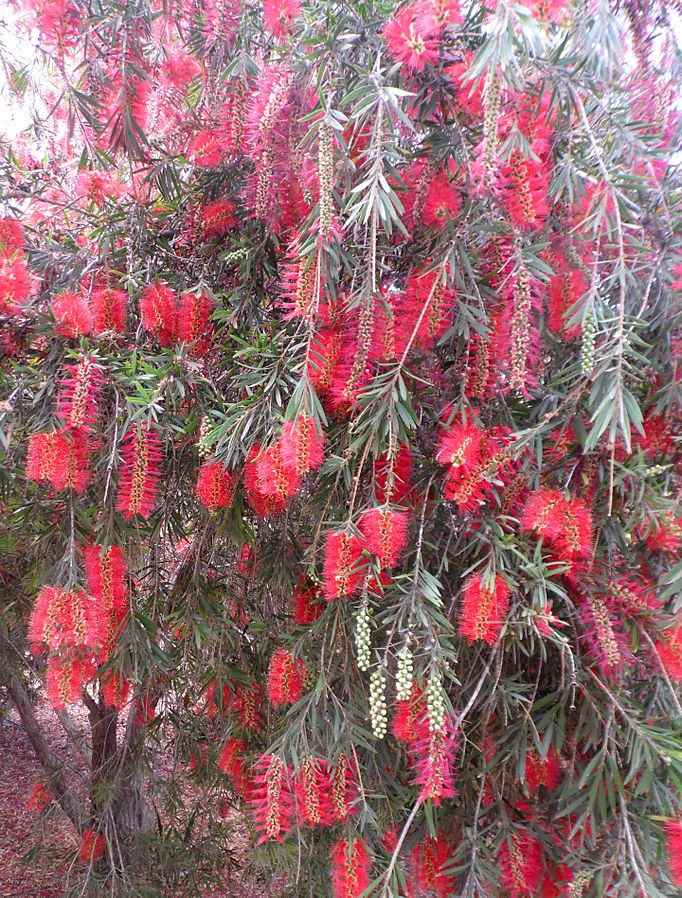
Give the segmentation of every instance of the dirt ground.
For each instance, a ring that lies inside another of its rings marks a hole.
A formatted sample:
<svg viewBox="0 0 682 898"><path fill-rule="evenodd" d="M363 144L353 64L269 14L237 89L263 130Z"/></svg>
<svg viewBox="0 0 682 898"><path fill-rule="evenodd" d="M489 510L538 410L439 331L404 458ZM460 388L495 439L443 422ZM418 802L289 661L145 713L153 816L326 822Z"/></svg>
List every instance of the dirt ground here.
<svg viewBox="0 0 682 898"><path fill-rule="evenodd" d="M36 812L26 807L33 784L40 779L40 768L16 712L12 710L7 716L0 716L0 898L62 898L78 848L78 842L70 823L58 811L43 824ZM71 753L71 747L64 731L54 713L45 702L35 708L38 719L50 745L63 757ZM275 898L271 889L266 892L252 883L245 882L238 875L233 877L231 887L225 891L209 890L204 898Z"/></svg>

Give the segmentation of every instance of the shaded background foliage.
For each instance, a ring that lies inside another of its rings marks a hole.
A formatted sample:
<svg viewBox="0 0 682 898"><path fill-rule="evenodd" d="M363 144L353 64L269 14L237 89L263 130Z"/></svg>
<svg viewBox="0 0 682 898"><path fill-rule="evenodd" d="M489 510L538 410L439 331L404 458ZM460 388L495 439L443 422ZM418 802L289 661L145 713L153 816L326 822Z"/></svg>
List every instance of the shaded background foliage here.
<svg viewBox="0 0 682 898"><path fill-rule="evenodd" d="M46 770L31 799L41 813L66 812L81 837L82 879L113 894L193 893L226 864L238 806L253 826L255 864L285 871L293 894L359 895L365 887L390 895L669 895L680 883L680 678L680 340L679 51L673 39L679 4L649 2L415 3L164 3L62 0L10 8L2 52L10 97L34 117L28 132L3 143L0 289L3 679ZM49 695L91 768L80 780L40 737L27 692L47 666ZM35 60L16 60L11 34L33 28ZM84 702L91 732L80 733L64 705Z"/></svg>

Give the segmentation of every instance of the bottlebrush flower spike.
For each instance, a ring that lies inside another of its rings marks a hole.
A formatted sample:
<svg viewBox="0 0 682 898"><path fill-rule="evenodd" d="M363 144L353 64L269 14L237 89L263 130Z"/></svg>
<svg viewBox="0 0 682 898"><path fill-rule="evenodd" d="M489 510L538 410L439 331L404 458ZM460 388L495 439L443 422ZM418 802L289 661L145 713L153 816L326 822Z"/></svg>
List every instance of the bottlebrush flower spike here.
<svg viewBox="0 0 682 898"><path fill-rule="evenodd" d="M248 730L259 730L261 723L261 710L263 702L262 691L256 683L250 686L237 686L229 702L229 710L234 714L241 729Z"/></svg>
<svg viewBox="0 0 682 898"><path fill-rule="evenodd" d="M257 829L261 832L259 844L268 839L273 838L282 841L282 832L288 829L291 822L293 806L289 773L282 760L272 755L263 755L254 767L252 778L253 786L249 799Z"/></svg>
<svg viewBox="0 0 682 898"><path fill-rule="evenodd" d="M547 193L549 182L549 169L539 158L525 157L518 150L513 152L508 163L501 171L503 201L512 222L519 229L539 229L548 215Z"/></svg>
<svg viewBox="0 0 682 898"><path fill-rule="evenodd" d="M198 132L191 141L189 145L188 156L198 168L211 168L220 165L223 156L219 138L208 130L205 129Z"/></svg>
<svg viewBox="0 0 682 898"><path fill-rule="evenodd" d="M541 844L527 833L519 834L514 833L503 844L499 852L498 861L505 893L510 898L537 898L544 875L544 863L543 852Z"/></svg>
<svg viewBox="0 0 682 898"><path fill-rule="evenodd" d="M0 256L9 257L17 253L23 253L24 241L24 232L22 223L16 219L5 217L0 217Z"/></svg>
<svg viewBox="0 0 682 898"><path fill-rule="evenodd" d="M322 598L322 587L303 577L294 590L292 601L292 615L294 622L301 626L307 626L318 619L324 609Z"/></svg>
<svg viewBox="0 0 682 898"><path fill-rule="evenodd" d="M41 782L35 782L32 788L26 803L27 810L33 810L39 814L53 801L53 796L48 786Z"/></svg>
<svg viewBox="0 0 682 898"><path fill-rule="evenodd" d="M96 864L103 855L106 844L104 834L97 834L90 828L83 830L79 851L79 857L82 864L87 864L89 863Z"/></svg>
<svg viewBox="0 0 682 898"><path fill-rule="evenodd" d="M459 629L462 636L471 642L481 639L491 645L495 643L502 629L509 606L511 593L506 580L498 575L492 583L484 583L481 574L473 574L466 581L464 585Z"/></svg>
<svg viewBox="0 0 682 898"><path fill-rule="evenodd" d="M140 309L142 324L145 329L157 337L160 345L164 347L175 344L178 334L178 308L176 296L172 289L160 282L146 287L140 297Z"/></svg>
<svg viewBox="0 0 682 898"><path fill-rule="evenodd" d="M378 557L380 564L382 568L394 568L406 543L409 518L408 512L398 512L392 511L385 507L379 508L374 508L367 511L360 520L359 527L365 539L366 548Z"/></svg>
<svg viewBox="0 0 682 898"><path fill-rule="evenodd" d="M105 548L94 543L83 549L84 561L89 592L102 611L113 619L116 629L128 610L127 568L121 548L115 545L111 545Z"/></svg>
<svg viewBox="0 0 682 898"><path fill-rule="evenodd" d="M55 653L74 648L81 650L98 646L101 642L105 623L99 607L93 598L81 591L44 587L38 595L29 623L29 638L34 652L39 651L45 644L51 652Z"/></svg>
<svg viewBox="0 0 682 898"><path fill-rule="evenodd" d="M79 336L89 334L92 328L92 317L86 299L82 296L71 291L67 291L54 298L51 307L55 320L55 331L58 336L75 339Z"/></svg>
<svg viewBox="0 0 682 898"><path fill-rule="evenodd" d="M446 174L441 173L432 179L427 191L423 207L422 218L425 225L436 230L441 230L447 225L448 217L454 222L461 210L462 203L459 188L449 180Z"/></svg>
<svg viewBox="0 0 682 898"><path fill-rule="evenodd" d="M454 759L458 741L458 735L452 716L446 715L442 728L432 729L427 715L424 715L417 724L415 739L410 748L410 756L414 769L414 783L420 788L419 801L431 799L435 805L439 805L442 799L449 798L455 795L454 778Z"/></svg>
<svg viewBox="0 0 682 898"><path fill-rule="evenodd" d="M230 779L236 792L244 798L248 792L249 776L245 760L246 750L245 744L241 739L233 737L226 741L221 751L217 764L218 768Z"/></svg>
<svg viewBox="0 0 682 898"><path fill-rule="evenodd" d="M420 722L425 719L426 709L424 694L417 684L413 682L409 700L395 702L392 726L392 733L397 740L409 746L413 746L418 738L420 727Z"/></svg>
<svg viewBox="0 0 682 898"><path fill-rule="evenodd" d="M673 630L667 631L663 634L664 639L656 644L656 649L661 662L671 680L675 682L682 682L682 628L678 628Z"/></svg>
<svg viewBox="0 0 682 898"><path fill-rule="evenodd" d="M196 495L211 513L215 513L220 507L231 507L234 500L234 483L232 475L221 462L205 462L199 470L196 488Z"/></svg>
<svg viewBox="0 0 682 898"><path fill-rule="evenodd" d="M282 266L281 284L283 304L286 310L285 319L302 318L308 321L312 321L315 313L314 305L315 289L315 282L317 275L317 267L316 256L302 256L300 236L296 234L289 245L286 259Z"/></svg>
<svg viewBox="0 0 682 898"><path fill-rule="evenodd" d="M0 255L0 314L10 314L18 307L24 304L28 298L29 292L29 278L25 263L22 258L17 257L7 258Z"/></svg>
<svg viewBox="0 0 682 898"><path fill-rule="evenodd" d="M668 855L668 863L671 876L673 882L677 888L682 889L682 820L671 820L666 823L666 843Z"/></svg>
<svg viewBox="0 0 682 898"><path fill-rule="evenodd" d="M400 61L412 72L423 71L428 64L437 64L439 52L439 27L432 12L421 3L414 3L395 13L383 29L384 39L391 55L396 61Z"/></svg>
<svg viewBox="0 0 682 898"><path fill-rule="evenodd" d="M330 821L329 796L330 790L329 774L325 759L309 757L302 761L299 772L293 782L298 818L301 823L311 826L326 826Z"/></svg>
<svg viewBox="0 0 682 898"><path fill-rule="evenodd" d="M567 500L560 491L543 487L531 495L526 502L521 517L521 526L523 530L536 532L553 551L558 559L569 564L573 564L590 556L592 549L592 523L590 511L582 500L576 497Z"/></svg>
<svg viewBox="0 0 682 898"><path fill-rule="evenodd" d="M256 461L257 476L260 491L264 496L272 498L277 505L285 506L288 499L292 497L300 489L301 483L300 476L296 468L285 466L280 443L275 443L261 452Z"/></svg>
<svg viewBox="0 0 682 898"><path fill-rule="evenodd" d="M308 365L308 373L311 382L318 392L323 395L328 394L332 387L334 379L334 373L340 357L342 346L341 336L336 329L329 327L323 327L315 335L311 344L311 350Z"/></svg>
<svg viewBox="0 0 682 898"><path fill-rule="evenodd" d="M80 430L44 434L34 434L30 437L27 453L26 478L38 482L48 482L56 489L74 489L78 495L83 495L90 479L89 460L89 449L86 437Z"/></svg>
<svg viewBox="0 0 682 898"><path fill-rule="evenodd" d="M364 545L361 539L348 531L330 532L327 536L325 544L324 572L325 594L327 601L332 601L339 597L356 595L361 585L362 574L361 567L361 561Z"/></svg>
<svg viewBox="0 0 682 898"><path fill-rule="evenodd" d="M263 0L263 16L266 27L275 37L280 39L286 36L289 32L300 11L300 0Z"/></svg>
<svg viewBox="0 0 682 898"><path fill-rule="evenodd" d="M280 450L282 462L285 470L293 471L299 478L320 466L324 460L324 433L318 430L314 419L301 415L293 421L288 421L283 424L280 440Z"/></svg>
<svg viewBox="0 0 682 898"><path fill-rule="evenodd" d="M526 755L525 778L529 794L534 795L541 786L553 791L558 785L562 775L562 768L560 758L551 745L546 758L542 759L536 751L532 750Z"/></svg>
<svg viewBox="0 0 682 898"><path fill-rule="evenodd" d="M294 704L301 698L308 673L307 669L300 659L295 659L284 649L280 649L271 657L268 676L268 694L272 705L289 704Z"/></svg>
<svg viewBox="0 0 682 898"><path fill-rule="evenodd" d="M448 898L455 889L455 880L450 869L451 851L450 844L443 832L439 831L437 837L426 837L422 843L415 845L411 855L416 871L416 884L421 893L433 894L435 898Z"/></svg>
<svg viewBox="0 0 682 898"><path fill-rule="evenodd" d="M57 655L50 655L48 661L46 683L46 690L48 699L53 708L60 710L71 704L80 701L83 686L93 678L95 673L95 665L91 656L84 656L75 650L71 650Z"/></svg>
<svg viewBox="0 0 682 898"><path fill-rule="evenodd" d="M101 390L103 380L102 369L95 358L82 358L77 364L66 366L67 376L61 380L57 413L67 427L81 430L86 433L90 431L96 419L98 410L97 405Z"/></svg>
<svg viewBox="0 0 682 898"><path fill-rule="evenodd" d="M214 308L214 303L206 293L199 294L188 292L181 296L178 318L178 340L190 344L192 355L200 357L206 355L210 348L212 333L210 318Z"/></svg>
<svg viewBox="0 0 682 898"><path fill-rule="evenodd" d="M344 823L347 816L356 813L355 802L358 796L358 784L355 771L345 755L340 755L329 776L329 808L330 822L337 822Z"/></svg>
<svg viewBox="0 0 682 898"><path fill-rule="evenodd" d="M401 358L409 344L428 351L447 329L451 320L454 298L443 282L439 270L425 273L416 272L411 275L406 283L403 302L397 311L396 355Z"/></svg>
<svg viewBox="0 0 682 898"><path fill-rule="evenodd" d="M105 332L112 332L121 334L125 331L127 296L124 291L104 287L93 290L91 298L91 311L93 323L93 334L99 335Z"/></svg>
<svg viewBox="0 0 682 898"><path fill-rule="evenodd" d="M566 324L570 309L588 292L588 284L584 273L579 269L571 268L562 255L555 253L553 257L553 266L556 272L550 280L548 286L548 314L547 321L549 328L552 333L563 335L568 341L579 337L581 329L580 325L571 327Z"/></svg>
<svg viewBox="0 0 682 898"><path fill-rule="evenodd" d="M360 839L356 838L349 842L344 838L333 846L331 855L332 861L332 882L334 898L358 898L369 886L370 881L369 877L370 861L366 848Z"/></svg>
<svg viewBox="0 0 682 898"><path fill-rule="evenodd" d="M411 477L413 460L410 448L404 444L400 444L393 460L392 473L392 479L390 475L391 469L387 453L376 460L374 467L376 486L376 497L378 502L400 505L409 497L412 491Z"/></svg>
<svg viewBox="0 0 682 898"><path fill-rule="evenodd" d="M208 240L220 238L227 234L237 223L237 219L234 213L234 205L228 200L224 198L220 198L206 204L201 211L201 226L204 238Z"/></svg>
<svg viewBox="0 0 682 898"><path fill-rule="evenodd" d="M658 518L658 520L652 522L646 541L647 547L653 551L663 551L671 554L675 554L679 553L682 546L682 516L676 518L672 514L668 513Z"/></svg>
<svg viewBox="0 0 682 898"><path fill-rule="evenodd" d="M123 443L122 454L123 461L119 482L117 509L126 519L131 519L138 513L142 518L147 519L154 507L157 496L162 450L160 438L154 429L142 424L139 428L135 424L131 427Z"/></svg>
<svg viewBox="0 0 682 898"><path fill-rule="evenodd" d="M614 679L621 674L632 657L628 636L622 631L620 623L621 618L611 606L611 598L607 596L590 595L583 598L579 606L585 629L585 638L590 652L596 660L604 676Z"/></svg>

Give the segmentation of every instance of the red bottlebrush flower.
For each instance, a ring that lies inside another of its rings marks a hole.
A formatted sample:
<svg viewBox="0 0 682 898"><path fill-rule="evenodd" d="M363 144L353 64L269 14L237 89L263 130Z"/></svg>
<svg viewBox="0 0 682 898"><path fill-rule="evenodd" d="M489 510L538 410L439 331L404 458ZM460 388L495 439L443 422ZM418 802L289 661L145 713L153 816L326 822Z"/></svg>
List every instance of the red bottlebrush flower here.
<svg viewBox="0 0 682 898"><path fill-rule="evenodd" d="M259 729L261 722L262 693L258 685L248 686L237 686L229 702L229 710L235 714L240 728L246 730L255 730Z"/></svg>
<svg viewBox="0 0 682 898"><path fill-rule="evenodd" d="M339 597L356 595L359 590L362 578L361 559L364 546L359 537L347 531L331 532L327 535L325 546L324 571L325 595L327 601L331 601Z"/></svg>
<svg viewBox="0 0 682 898"><path fill-rule="evenodd" d="M393 461L392 472L392 477L390 476L391 468L387 455L382 456L376 460L374 467L376 483L376 499L381 503L390 503L399 505L410 496L412 489L411 479L412 467L412 453L407 445L401 443Z"/></svg>
<svg viewBox="0 0 682 898"><path fill-rule="evenodd" d="M451 857L450 845L442 832L439 832L436 838L428 837L420 844L415 845L411 855L416 872L416 884L421 893L431 893L439 898L448 898L452 893L455 887L455 880L448 868Z"/></svg>
<svg viewBox="0 0 682 898"><path fill-rule="evenodd" d="M289 704L294 704L301 698L308 673L307 669L300 659L295 659L284 649L280 649L271 657L268 676L268 694L272 705Z"/></svg>
<svg viewBox="0 0 682 898"><path fill-rule="evenodd" d="M68 374L60 383L58 414L68 428L81 430L86 433L90 431L97 417L97 406L103 378L101 367L94 358L83 358L79 363L65 367Z"/></svg>
<svg viewBox="0 0 682 898"><path fill-rule="evenodd" d="M178 339L190 345L192 354L196 356L203 356L210 350L212 330L210 323L210 317L214 308L214 303L207 294L197 294L188 292L181 296L178 318Z"/></svg>
<svg viewBox="0 0 682 898"><path fill-rule="evenodd" d="M291 155L289 143L292 125L291 116L293 109L291 98L294 76L283 64L276 63L267 66L260 78L257 89L252 98L247 120L247 141L249 154L255 163L255 170L251 179L250 188L253 195L252 202L256 218L272 220L275 216L281 187L287 183L290 191L293 186L287 175L291 162Z"/></svg>
<svg viewBox="0 0 682 898"><path fill-rule="evenodd" d="M288 497L287 492L289 480L281 462L281 455L278 445L274 445L268 450L262 450L258 444L254 444L251 449L244 468L244 482L249 502L259 516L267 516L271 514L282 512L286 506ZM266 452L270 456L261 464L262 457ZM275 470L278 476L277 481L271 476Z"/></svg>
<svg viewBox="0 0 682 898"><path fill-rule="evenodd" d="M544 861L542 845L528 834L514 834L502 844L498 857L498 862L506 895L510 898L537 898L544 875Z"/></svg>
<svg viewBox="0 0 682 898"><path fill-rule="evenodd" d="M83 831L79 851L79 857L82 864L87 864L89 863L96 864L103 855L106 844L104 834L96 834L92 829L88 828Z"/></svg>
<svg viewBox="0 0 682 898"><path fill-rule="evenodd" d="M256 555L254 547L245 542L242 548L241 555L237 565L239 571L244 577L249 578L253 577L255 571Z"/></svg>
<svg viewBox="0 0 682 898"><path fill-rule="evenodd" d="M128 701L131 689L130 684L120 672L109 670L101 678L101 686L104 702L107 707L114 708L118 711L122 710Z"/></svg>
<svg viewBox="0 0 682 898"><path fill-rule="evenodd" d="M423 71L428 64L437 64L439 52L439 27L432 13L421 4L415 3L398 11L383 28L383 35L389 50L394 59L401 62L413 72Z"/></svg>
<svg viewBox="0 0 682 898"><path fill-rule="evenodd" d="M546 758L542 759L536 751L530 751L526 756L525 774L526 784L530 795L534 794L541 786L551 790L556 788L561 778L562 770L560 759L555 750L550 746Z"/></svg>
<svg viewBox="0 0 682 898"><path fill-rule="evenodd" d="M163 283L148 285L142 293L140 300L140 309L142 324L145 329L157 337L161 346L165 347L176 343L178 332L178 308L176 296L172 289Z"/></svg>
<svg viewBox="0 0 682 898"><path fill-rule="evenodd" d="M556 273L550 280L548 286L548 315L547 320L550 331L556 334L561 334L568 340L578 337L582 328L578 325L569 328L566 323L568 315L573 306L584 296L588 289L587 279L581 270L569 267L563 256L555 253L553 261Z"/></svg>
<svg viewBox="0 0 682 898"><path fill-rule="evenodd" d="M330 795L330 785L329 774L325 760L309 757L302 761L299 773L293 782L298 816L300 823L312 826L327 826L330 821L330 811L329 807Z"/></svg>
<svg viewBox="0 0 682 898"><path fill-rule="evenodd" d="M298 584L294 591L292 601L292 616L296 624L306 626L312 623L318 619L322 613L323 609L323 605L321 601L322 595L322 590L321 586L313 583L305 578Z"/></svg>
<svg viewBox="0 0 682 898"><path fill-rule="evenodd" d="M128 609L127 567L120 546L112 545L105 548L92 544L83 549L84 561L89 593L96 601L100 609L112 618L114 634Z"/></svg>
<svg viewBox="0 0 682 898"><path fill-rule="evenodd" d="M422 690L413 682L410 699L405 701L396 701L392 726L393 735L398 741L410 746L414 745L418 736L421 722L424 718L426 711L424 696Z"/></svg>
<svg viewBox="0 0 682 898"><path fill-rule="evenodd" d="M79 430L42 434L34 434L30 437L27 454L26 471L27 479L39 482L48 482L56 489L74 489L78 495L83 495L90 479L89 460L89 451L86 436Z"/></svg>
<svg viewBox="0 0 682 898"><path fill-rule="evenodd" d="M52 802L53 796L49 788L43 782L35 782L32 788L26 803L27 810L33 810L39 814Z"/></svg>
<svg viewBox="0 0 682 898"><path fill-rule="evenodd" d="M7 314L25 303L29 294L29 277L23 258L17 256L9 258L5 257L0 253L0 314Z"/></svg>
<svg viewBox="0 0 682 898"><path fill-rule="evenodd" d="M68 290L54 298L51 307L55 320L55 331L57 335L74 339L79 336L89 334L92 328L92 317L86 299L82 296Z"/></svg>
<svg viewBox="0 0 682 898"><path fill-rule="evenodd" d="M425 714L418 723L416 737L410 749L410 755L414 769L414 782L420 789L420 802L430 798L435 805L439 805L442 799L451 797L455 794L454 781L454 757L457 744L457 731L454 726L454 719L448 715L441 730L431 728L428 718Z"/></svg>
<svg viewBox="0 0 682 898"><path fill-rule="evenodd" d="M252 778L253 786L249 799L252 809L256 826L261 833L259 844L270 838L282 841L282 832L289 828L293 809L289 773L281 759L271 755L263 755L254 767Z"/></svg>
<svg viewBox="0 0 682 898"><path fill-rule="evenodd" d="M355 838L350 843L344 839L335 844L331 852L332 866L332 882L334 898L358 898L369 886L370 858L364 845L359 838Z"/></svg>
<svg viewBox="0 0 682 898"><path fill-rule="evenodd" d="M449 466L450 475L456 475L456 480L462 480L473 473L479 464L481 446L485 433L472 422L460 423L454 422L442 435L439 442L439 449L435 459L441 464Z"/></svg>
<svg viewBox="0 0 682 898"><path fill-rule="evenodd" d="M126 293L121 290L115 290L104 287L93 290L91 298L91 310L93 322L93 333L99 335L106 332L112 332L120 334L125 331L127 299Z"/></svg>
<svg viewBox="0 0 682 898"><path fill-rule="evenodd" d="M156 502L162 452L161 440L155 430L144 424L139 427L135 426L131 427L124 441L122 451L123 463L119 480L119 491L116 509L127 519L131 519L137 514L147 520Z"/></svg>
<svg viewBox="0 0 682 898"><path fill-rule="evenodd" d="M547 195L549 180L549 170L542 162L531 157L526 158L518 151L514 151L507 165L501 173L502 179L503 201L512 222L517 228L536 229L541 227L548 214Z"/></svg>
<svg viewBox="0 0 682 898"><path fill-rule="evenodd" d="M359 523L359 528L365 538L366 548L378 557L381 567L395 567L406 542L409 517L408 512L395 512L384 507L370 509L362 517Z"/></svg>
<svg viewBox="0 0 682 898"><path fill-rule="evenodd" d="M614 679L621 674L632 657L628 636L621 630L619 614L611 606L611 597L592 595L584 598L579 605L585 628L585 638L590 652L606 677Z"/></svg>
<svg viewBox="0 0 682 898"><path fill-rule="evenodd" d="M328 393L332 386L336 367L340 357L342 343L340 334L334 328L325 327L316 333L312 341L308 372L312 385L322 394Z"/></svg>
<svg viewBox="0 0 682 898"><path fill-rule="evenodd" d="M404 298L396 313L397 324L396 329L396 356L401 357L408 347L416 346L428 351L447 329L451 317L454 301L452 295L443 283L439 272L430 272L423 274L417 272L410 276L406 284Z"/></svg>
<svg viewBox="0 0 682 898"><path fill-rule="evenodd" d="M652 523L649 534L647 535L646 542L648 548L653 551L663 551L672 554L677 554L682 547L682 517L676 518L671 514L664 514Z"/></svg>
<svg viewBox="0 0 682 898"><path fill-rule="evenodd" d="M196 495L212 514L219 508L231 506L234 500L234 482L231 474L221 462L205 462L199 470L196 488Z"/></svg>
<svg viewBox="0 0 682 898"><path fill-rule="evenodd" d="M656 649L661 662L671 680L678 682L682 682L682 627L674 630L665 632L663 640L656 644Z"/></svg>
<svg viewBox="0 0 682 898"><path fill-rule="evenodd" d="M135 727L142 728L152 723L156 717L156 713L152 697L148 692L143 695L138 697L136 711L134 719Z"/></svg>
<svg viewBox="0 0 682 898"><path fill-rule="evenodd" d="M592 545L592 522L589 510L583 501L577 498L566 499L561 492L542 487L529 497L524 507L521 518L521 526L523 530L536 532L554 552L558 560L571 564L590 557Z"/></svg>
<svg viewBox="0 0 682 898"><path fill-rule="evenodd" d="M266 27L275 37L280 38L285 37L289 32L294 22L300 11L300 0L263 0L263 16Z"/></svg>
<svg viewBox="0 0 682 898"><path fill-rule="evenodd" d="M16 219L5 217L0 217L0 256L9 257L17 253L22 253L24 245L24 233L22 223Z"/></svg>
<svg viewBox="0 0 682 898"><path fill-rule="evenodd" d="M671 820L666 823L666 844L668 855L668 862L671 878L676 887L682 889L682 820Z"/></svg>
<svg viewBox="0 0 682 898"><path fill-rule="evenodd" d="M287 500L295 494L300 487L300 476L295 466L287 466L284 461L281 444L275 443L260 453L256 462L257 475L260 492L266 497L270 497L278 504L285 505Z"/></svg>
<svg viewBox="0 0 682 898"><path fill-rule="evenodd" d="M201 214L201 221L203 234L206 239L220 238L236 225L237 219L234 213L234 205L228 200L224 198L220 198L216 200L208 203L203 208Z"/></svg>
<svg viewBox="0 0 682 898"><path fill-rule="evenodd" d="M244 797L248 791L249 776L245 760L246 748L245 743L240 739L234 737L227 740L222 749L217 764L218 768L230 779L236 792Z"/></svg>
<svg viewBox="0 0 682 898"><path fill-rule="evenodd" d="M330 822L337 822L344 823L347 816L354 814L356 810L354 804L358 795L358 785L354 770L351 766L348 758L344 755L340 755L334 767L329 774L329 812Z"/></svg>
<svg viewBox="0 0 682 898"><path fill-rule="evenodd" d="M508 583L500 576L496 576L492 585L484 584L481 574L473 574L466 580L464 587L459 629L461 635L471 643L480 638L491 645L495 643L502 629L509 606L511 593Z"/></svg>
<svg viewBox="0 0 682 898"><path fill-rule="evenodd" d="M206 129L198 132L191 141L189 145L188 156L198 168L210 168L220 165L223 155L219 137Z"/></svg>
<svg viewBox="0 0 682 898"><path fill-rule="evenodd" d="M51 587L44 587L38 595L29 623L29 636L33 650L37 652L45 644L52 653L75 648L81 650L99 645L102 639L104 622L100 609L95 600L81 591L69 591Z"/></svg>
<svg viewBox="0 0 682 898"><path fill-rule="evenodd" d="M457 187L451 183L446 174L439 174L430 183L423 206L422 219L425 225L436 230L442 230L447 224L448 216L453 222L460 213L462 204L460 193Z"/></svg>
<svg viewBox="0 0 682 898"><path fill-rule="evenodd" d="M84 656L74 650L58 655L50 655L48 661L46 683L46 690L48 699L53 708L60 710L71 704L80 700L82 688L86 683L91 681L95 673L95 666L91 656Z"/></svg>
<svg viewBox="0 0 682 898"><path fill-rule="evenodd" d="M285 468L294 472L298 477L302 477L310 471L319 467L324 460L324 433L318 430L314 420L301 414L295 421L284 422L280 438L280 449L282 462Z"/></svg>
<svg viewBox="0 0 682 898"><path fill-rule="evenodd" d="M314 306L315 284L317 269L315 256L302 256L299 236L296 234L289 245L286 259L282 265L282 273L281 277L283 305L286 310L285 320L296 318L303 318L311 322L315 312Z"/></svg>

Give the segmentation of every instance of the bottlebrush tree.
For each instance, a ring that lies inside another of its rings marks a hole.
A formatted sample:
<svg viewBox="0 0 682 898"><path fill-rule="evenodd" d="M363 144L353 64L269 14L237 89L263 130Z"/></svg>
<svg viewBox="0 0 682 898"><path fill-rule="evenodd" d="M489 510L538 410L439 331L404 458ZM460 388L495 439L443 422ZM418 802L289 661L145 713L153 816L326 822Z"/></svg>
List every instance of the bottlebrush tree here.
<svg viewBox="0 0 682 898"><path fill-rule="evenodd" d="M76 888L115 894L195 894L224 875L236 829L254 840L248 863L272 870L293 896L669 896L682 886L682 508L682 312L682 267L679 96L681 4L662 0L416 0L412 3L278 0L26 0L8 8L2 47L7 96L33 125L1 143L0 294L1 680L24 723L45 774L26 794L35 815L66 814L73 824ZM39 682L76 748L67 758L48 742L35 713Z"/></svg>

